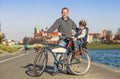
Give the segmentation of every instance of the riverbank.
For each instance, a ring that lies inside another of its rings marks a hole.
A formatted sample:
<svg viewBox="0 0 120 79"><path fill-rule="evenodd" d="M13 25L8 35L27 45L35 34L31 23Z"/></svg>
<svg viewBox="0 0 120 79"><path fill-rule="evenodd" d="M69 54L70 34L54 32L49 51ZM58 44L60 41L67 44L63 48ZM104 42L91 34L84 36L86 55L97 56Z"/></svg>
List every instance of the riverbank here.
<svg viewBox="0 0 120 79"><path fill-rule="evenodd" d="M104 49L120 49L120 44L88 44L87 47L89 49L101 49L99 50Z"/></svg>
<svg viewBox="0 0 120 79"><path fill-rule="evenodd" d="M99 50L106 49L120 49L120 44L103 44L93 43L91 44L87 44L87 48L91 50L92 49L101 49ZM10 46L17 49L19 48L23 48L25 46L21 45L13 45L15 46ZM35 45L28 45L28 48L33 49ZM41 47L43 47L45 46L41 44L37 44Z"/></svg>
<svg viewBox="0 0 120 79"><path fill-rule="evenodd" d="M13 53L19 51L17 50L19 49L15 48L5 45L1 45L0 43L0 54L9 53Z"/></svg>

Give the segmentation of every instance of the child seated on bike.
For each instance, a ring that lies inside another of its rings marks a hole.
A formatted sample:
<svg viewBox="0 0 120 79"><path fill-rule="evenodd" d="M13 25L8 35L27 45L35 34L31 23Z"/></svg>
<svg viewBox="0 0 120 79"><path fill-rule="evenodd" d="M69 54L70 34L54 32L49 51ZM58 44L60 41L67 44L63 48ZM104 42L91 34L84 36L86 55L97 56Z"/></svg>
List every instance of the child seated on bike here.
<svg viewBox="0 0 120 79"><path fill-rule="evenodd" d="M80 47L79 46L83 44L86 44L87 42L88 28L86 27L87 23L85 20L81 20L79 23L79 28L78 28L74 37L74 43L75 53L76 55L80 55L81 54Z"/></svg>

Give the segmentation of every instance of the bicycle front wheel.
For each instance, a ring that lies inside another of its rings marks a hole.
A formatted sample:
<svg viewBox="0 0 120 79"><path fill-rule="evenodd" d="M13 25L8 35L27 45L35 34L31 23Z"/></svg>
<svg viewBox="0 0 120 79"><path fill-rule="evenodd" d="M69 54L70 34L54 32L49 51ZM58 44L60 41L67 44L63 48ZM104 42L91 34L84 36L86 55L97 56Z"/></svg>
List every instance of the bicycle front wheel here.
<svg viewBox="0 0 120 79"><path fill-rule="evenodd" d="M77 57L73 54L71 54L73 53L69 54L68 59L68 66L72 74L77 75L82 75L86 74L89 70L90 68L91 60L89 55L87 51L84 50L81 55Z"/></svg>
<svg viewBox="0 0 120 79"><path fill-rule="evenodd" d="M43 71L44 72L47 62L48 57L47 54L44 49L40 49L40 50L41 51L37 52L34 62L33 71L35 76L39 76L42 75Z"/></svg>

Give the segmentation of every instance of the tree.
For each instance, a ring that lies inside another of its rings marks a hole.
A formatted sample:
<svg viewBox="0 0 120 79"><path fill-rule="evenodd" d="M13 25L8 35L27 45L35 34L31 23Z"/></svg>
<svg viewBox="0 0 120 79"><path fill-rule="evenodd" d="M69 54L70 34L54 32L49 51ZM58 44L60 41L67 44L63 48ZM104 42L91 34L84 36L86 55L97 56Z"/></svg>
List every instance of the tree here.
<svg viewBox="0 0 120 79"><path fill-rule="evenodd" d="M5 37L5 34L1 32L0 33L0 43L2 43L2 41Z"/></svg>
<svg viewBox="0 0 120 79"><path fill-rule="evenodd" d="M117 29L117 34L120 34L120 28Z"/></svg>
<svg viewBox="0 0 120 79"><path fill-rule="evenodd" d="M117 40L120 40L120 28L118 28L116 33L115 36L114 40L116 41L117 44Z"/></svg>
<svg viewBox="0 0 120 79"><path fill-rule="evenodd" d="M24 44L25 43L29 43L28 42L30 38L25 36L23 39Z"/></svg>
<svg viewBox="0 0 120 79"><path fill-rule="evenodd" d="M112 44L112 40L110 40L111 34L112 36L112 31L110 30L108 30L106 37L106 43L110 44L111 42Z"/></svg>
<svg viewBox="0 0 120 79"><path fill-rule="evenodd" d="M117 40L120 40L120 28L118 28L117 33Z"/></svg>
<svg viewBox="0 0 120 79"><path fill-rule="evenodd" d="M110 30L109 29L107 34L109 35L112 35L112 31Z"/></svg>
<svg viewBox="0 0 120 79"><path fill-rule="evenodd" d="M2 43L2 37L0 35L0 43Z"/></svg>

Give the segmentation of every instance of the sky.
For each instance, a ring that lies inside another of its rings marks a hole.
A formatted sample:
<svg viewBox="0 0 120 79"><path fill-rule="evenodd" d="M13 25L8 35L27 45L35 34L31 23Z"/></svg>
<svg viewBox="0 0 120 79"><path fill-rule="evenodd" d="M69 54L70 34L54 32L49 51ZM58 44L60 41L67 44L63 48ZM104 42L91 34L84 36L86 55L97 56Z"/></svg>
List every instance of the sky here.
<svg viewBox="0 0 120 79"><path fill-rule="evenodd" d="M24 36L32 37L34 32L34 28L38 22L38 25L39 23L41 29L43 29L46 27L50 27L55 21L57 19L61 17L61 9L64 7L68 7L69 9L69 16L76 24L78 27L78 22L83 19L86 20L87 20L88 24L87 27L89 28L89 32L92 33L102 33L102 30L105 29L110 30L114 33L116 33L117 29L120 28L120 0L0 0L0 19L2 31L3 32L5 33L7 39L11 39L17 41L18 41L22 40Z"/></svg>

